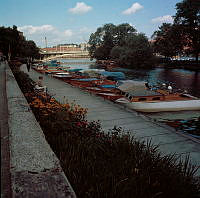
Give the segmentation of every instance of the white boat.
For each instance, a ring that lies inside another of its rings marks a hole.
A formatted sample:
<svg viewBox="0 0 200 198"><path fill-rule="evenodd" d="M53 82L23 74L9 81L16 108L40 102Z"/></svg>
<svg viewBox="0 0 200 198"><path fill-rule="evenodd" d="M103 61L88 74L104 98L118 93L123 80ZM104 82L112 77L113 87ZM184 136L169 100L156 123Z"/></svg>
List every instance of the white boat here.
<svg viewBox="0 0 200 198"><path fill-rule="evenodd" d="M53 77L62 78L72 77L72 75L70 73L66 72L59 72L57 73L52 75Z"/></svg>
<svg viewBox="0 0 200 198"><path fill-rule="evenodd" d="M153 90L147 89L143 82L142 84L141 84L137 82L136 86L132 86L132 90L130 84L126 86L126 85L122 84L122 86L117 88L121 90L123 97L119 98L120 99L115 100L115 102L124 104L127 107L134 110L142 112L152 112L173 111L194 110L200 110L200 98L197 98L188 94L180 93L171 93L169 92L171 91L158 89L159 90Z"/></svg>

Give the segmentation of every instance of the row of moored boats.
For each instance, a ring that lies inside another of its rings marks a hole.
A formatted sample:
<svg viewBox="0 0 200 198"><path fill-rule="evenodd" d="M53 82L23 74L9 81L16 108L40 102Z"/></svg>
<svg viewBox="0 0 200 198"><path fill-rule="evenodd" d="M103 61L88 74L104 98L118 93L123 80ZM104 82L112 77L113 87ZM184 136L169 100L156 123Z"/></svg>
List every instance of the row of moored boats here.
<svg viewBox="0 0 200 198"><path fill-rule="evenodd" d="M109 72L102 69L73 69L69 67L63 67L57 64L45 65L40 63L33 65L33 69L41 73L51 75L51 76L64 81L72 85L83 89L89 92L105 98L112 101L123 105L131 109L142 112L153 112L170 111L193 110L200 110L200 99L183 92L174 92L171 86L164 84L156 88L151 86L146 82L142 82L130 80L126 80L124 73L120 72Z"/></svg>

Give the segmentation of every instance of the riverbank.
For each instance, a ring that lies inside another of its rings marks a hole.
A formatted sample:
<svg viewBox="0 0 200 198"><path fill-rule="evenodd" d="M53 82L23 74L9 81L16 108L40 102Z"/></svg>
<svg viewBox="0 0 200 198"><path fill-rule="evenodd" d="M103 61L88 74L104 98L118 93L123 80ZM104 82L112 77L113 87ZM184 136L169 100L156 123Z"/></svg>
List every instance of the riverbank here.
<svg viewBox="0 0 200 198"><path fill-rule="evenodd" d="M198 63L194 61L177 60L176 60L175 60L165 63L160 64L160 66L165 68L172 69L184 69L188 70L195 71L199 72L200 70L200 60Z"/></svg>
<svg viewBox="0 0 200 198"><path fill-rule="evenodd" d="M141 67L141 69L145 69L161 68L172 69L184 69L194 71L200 71L200 61L196 62L197 61L181 60L163 60L159 61L158 59L157 63L153 63L155 64L151 67ZM124 65L118 65L115 61L109 60L97 60L96 62L97 66L98 66L105 69L109 71L115 70L116 68L133 69L140 69L136 66L133 65L132 67L124 67Z"/></svg>

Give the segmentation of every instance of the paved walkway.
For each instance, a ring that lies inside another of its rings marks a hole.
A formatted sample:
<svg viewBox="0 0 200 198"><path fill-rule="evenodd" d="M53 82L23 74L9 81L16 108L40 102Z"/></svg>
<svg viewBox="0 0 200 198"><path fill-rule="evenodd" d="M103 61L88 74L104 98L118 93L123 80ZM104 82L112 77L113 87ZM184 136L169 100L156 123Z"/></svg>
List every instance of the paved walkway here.
<svg viewBox="0 0 200 198"><path fill-rule="evenodd" d="M4 198L10 198L11 196L11 183L10 164L10 156L9 139L8 120L8 107L7 102L6 85L5 64L1 63L0 64L0 123L1 143L1 197Z"/></svg>
<svg viewBox="0 0 200 198"><path fill-rule="evenodd" d="M75 198L76 196L70 184L61 167L58 159L47 142L43 133L28 104L15 79L9 67L5 64L0 64L0 121L1 143L1 198L9 198L13 197L18 198L29 198L33 197L42 198L48 197L57 198Z"/></svg>
<svg viewBox="0 0 200 198"><path fill-rule="evenodd" d="M87 118L89 121L96 120L100 120L103 130L107 131L115 126L119 126L126 130L129 130L130 135L134 136L142 140L146 141L151 140L155 145L160 144L160 149L163 154L167 154L171 153L180 154L183 158L186 155L190 154L192 164L200 166L200 144L199 140L194 139L190 139L186 136L181 135L171 128L151 121L144 116L133 111L126 109L119 105L106 100L106 101L99 97L91 94L78 88L72 86L64 82L44 74L44 84L47 85L48 89L50 93L55 95L55 99L63 103L67 101L76 103L80 105L85 108L88 108L88 113ZM41 74L33 70L27 71L26 66L22 66L21 69L28 74L35 82ZM200 176L200 169L198 173Z"/></svg>

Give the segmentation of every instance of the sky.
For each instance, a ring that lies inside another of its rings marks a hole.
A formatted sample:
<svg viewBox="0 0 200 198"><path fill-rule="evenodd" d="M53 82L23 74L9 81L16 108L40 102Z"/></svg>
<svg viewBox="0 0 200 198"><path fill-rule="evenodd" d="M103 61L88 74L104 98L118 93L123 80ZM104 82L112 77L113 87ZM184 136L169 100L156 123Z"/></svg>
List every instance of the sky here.
<svg viewBox="0 0 200 198"><path fill-rule="evenodd" d="M51 47L58 44L73 43L79 44L87 42L91 34L95 32L97 28L109 23L116 25L124 23L128 23L134 27L138 32L142 32L150 39L154 31L158 30L158 27L165 22L170 23L174 22L172 17L176 12L175 5L182 0L111 0L36 0L1 0L0 9L0 26L9 27L16 25L19 31L22 31L27 40L32 40L36 43L38 47L46 47L45 36L47 40L47 46Z"/></svg>

